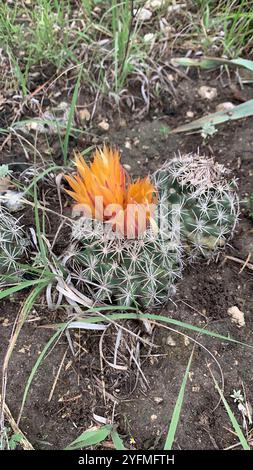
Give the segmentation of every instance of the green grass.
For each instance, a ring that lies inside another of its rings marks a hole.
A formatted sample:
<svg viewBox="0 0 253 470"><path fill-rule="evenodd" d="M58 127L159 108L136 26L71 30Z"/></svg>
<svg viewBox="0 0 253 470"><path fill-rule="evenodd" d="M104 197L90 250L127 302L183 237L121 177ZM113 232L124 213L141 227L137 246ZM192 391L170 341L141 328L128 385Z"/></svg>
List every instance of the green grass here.
<svg viewBox="0 0 253 470"><path fill-rule="evenodd" d="M40 61L46 60L55 63L58 68L64 63L68 54L69 37L68 18L70 12L69 1L63 2L56 0L52 1L46 0L38 0L32 5L25 5L25 3L15 2L15 6L2 2L0 6L0 38L1 42L9 53L11 59L17 58L17 62L22 59L28 67Z"/></svg>
<svg viewBox="0 0 253 470"><path fill-rule="evenodd" d="M112 440L116 451L117 450L125 450L124 444L117 431L113 425L106 425L93 429L87 430L80 435L77 439L67 446L64 450L74 450L81 449L86 447L95 446L102 443L110 436Z"/></svg>
<svg viewBox="0 0 253 470"><path fill-rule="evenodd" d="M229 58L236 58L245 51L251 53L253 43L252 39L253 27L253 17L252 2L248 0L239 0L229 1L229 0L214 2L211 0L197 0L199 12L199 22L197 26L197 31L203 47L207 54L210 47L215 46L221 53Z"/></svg>
<svg viewBox="0 0 253 470"><path fill-rule="evenodd" d="M194 351L192 351L188 363L183 379L179 393L177 399L173 412L170 425L168 431L164 448L164 450L171 450L174 440L182 408L183 404L184 396L189 373L192 361Z"/></svg>
<svg viewBox="0 0 253 470"><path fill-rule="evenodd" d="M64 165L68 164L67 163L68 157L68 152L69 142L71 131L73 127L74 114L75 112L80 86L83 69L83 66L81 66L78 75L71 102L71 105L69 113L67 125L63 143L62 145L63 159Z"/></svg>
<svg viewBox="0 0 253 470"><path fill-rule="evenodd" d="M137 60L142 56L142 41L135 41L138 28L138 22L133 25L132 10L132 4L130 0L120 2L107 0L103 2L83 0L80 8L74 10L69 1L49 0L36 0L34 7L16 2L14 6L3 3L0 7L0 42L10 59L14 76L21 87L23 95L27 94L27 83L30 72L33 66L48 62L55 65L56 69L60 70L70 64L75 65L80 63L80 54L85 51L83 80L89 83L92 87L97 88L102 92L107 91L119 92L122 88L129 73L133 70L132 59ZM100 9L97 15L92 12L97 5Z"/></svg>
<svg viewBox="0 0 253 470"><path fill-rule="evenodd" d="M157 9L151 22L146 24L133 19L133 8L143 7L143 2L127 0L122 2L107 0L103 1L82 0L78 8L74 8L70 1L50 0L37 0L32 6L17 1L12 5L2 2L0 6L0 43L9 57L13 68L13 73L21 87L24 96L27 92L27 82L32 66L50 62L59 70L71 64L85 63L83 79L103 93L113 92L117 94L122 90L128 77L141 71L148 74L150 50L143 40L144 32L154 32L157 36L157 46L162 36L158 20L166 16L168 1L162 9ZM222 1L198 0L194 9L183 14L180 21L175 18L172 25L180 28L181 23L186 33L177 35L176 44L180 45L185 40L192 40L197 44L201 43L206 53L214 44L220 53L235 58L252 45L253 13L251 2L247 0L239 1ZM153 58L159 61L159 56Z"/></svg>
<svg viewBox="0 0 253 470"><path fill-rule="evenodd" d="M250 446L245 437L237 420L226 399L223 392L220 388L211 370L212 369L209 369L216 388L218 392L227 414L234 429L236 435L244 451L245 450L251 450Z"/></svg>

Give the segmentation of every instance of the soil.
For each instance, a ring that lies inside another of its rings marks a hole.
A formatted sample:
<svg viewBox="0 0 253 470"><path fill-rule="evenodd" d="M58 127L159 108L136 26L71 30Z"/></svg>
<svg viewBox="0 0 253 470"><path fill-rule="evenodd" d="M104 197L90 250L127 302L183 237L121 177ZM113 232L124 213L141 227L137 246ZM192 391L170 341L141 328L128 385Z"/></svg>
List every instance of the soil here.
<svg viewBox="0 0 253 470"><path fill-rule="evenodd" d="M67 339L64 335L39 367L31 387L20 424L21 429L36 449L62 449L96 421L94 414L110 419L113 413L119 432L127 447L141 449L162 449L183 376L192 350L192 345L183 335L155 326L151 338L139 323L128 323L128 327L151 341L155 346L140 345L141 373L138 374L133 361L130 365L128 349L121 351L120 361L128 370L116 370L105 363L102 375L99 352L99 334L94 332L73 336L78 353L74 358L68 347ZM175 127L187 121L186 111L193 111L196 118L209 111L214 111L217 104L228 100L238 104L234 94L228 87L224 88L214 74L198 74L194 71L188 80L184 79L178 84L176 104L171 104L168 97L162 98L160 104L142 121L134 121L123 115L111 117L110 133L97 133L97 143L107 140L119 147L123 155L123 162L131 167L129 172L138 176L156 169L166 160L179 151L185 153L196 151L215 156L216 160L230 169L233 176L237 177L241 199L252 191L253 159L253 118L219 126L219 132L206 141L198 134L166 134L160 130L165 126ZM253 224L243 209L236 235L217 260L208 263L204 260L185 269L184 276L178 284L175 299L160 313L231 337L253 346L253 275L247 267L239 272L242 266L226 258L226 254L244 260L253 250ZM234 390L245 389L248 402L253 404L252 349L206 336L198 337L191 333L206 349L196 345L182 411L174 445L174 449L223 449L238 443L238 438L233 434L230 421L221 403L209 370L209 366L221 385L220 373L213 357L220 363L224 377L224 394L239 422L242 423L242 416L230 395ZM49 310L42 295L35 305L21 331L8 371L7 403L14 417L18 416L26 381L39 354L53 333L46 325L66 320L65 310L54 312ZM20 293L0 303L1 334L0 359L4 358L16 316L24 299L24 293ZM28 162L15 143L1 157L1 162L13 162L16 173L21 170L15 161L24 161L24 169ZM218 88L218 96L213 102L206 102L198 97L197 90L203 84ZM240 329L232 322L226 311L233 305L244 312L246 325ZM105 359L111 361L115 340L115 331L111 326L104 338ZM54 216L47 227L48 235L53 240L58 221ZM68 238L65 232L55 249L58 255L65 248ZM64 354L65 359L50 402L49 396ZM33 214L29 210L24 219L27 227L34 225ZM136 345L133 338L124 333L125 343L134 349ZM245 96L253 98L253 88L247 87L243 92ZM50 207L57 211L53 198ZM103 379L105 386L106 400L103 395ZM77 142L72 140L71 145L76 146Z"/></svg>

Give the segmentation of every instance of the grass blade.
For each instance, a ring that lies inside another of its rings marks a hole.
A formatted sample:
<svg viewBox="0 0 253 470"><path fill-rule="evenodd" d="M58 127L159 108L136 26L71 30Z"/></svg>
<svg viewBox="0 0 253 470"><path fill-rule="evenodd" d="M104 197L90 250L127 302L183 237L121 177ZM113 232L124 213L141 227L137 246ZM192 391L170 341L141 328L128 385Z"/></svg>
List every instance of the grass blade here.
<svg viewBox="0 0 253 470"><path fill-rule="evenodd" d="M188 363L183 379L178 397L174 408L173 413L166 440L164 448L164 450L171 450L173 444L176 431L180 416L183 403L185 390L187 382L188 376L192 361L193 355L194 350L193 350L189 359Z"/></svg>
<svg viewBox="0 0 253 470"><path fill-rule="evenodd" d="M79 91L81 78L83 70L83 66L81 66L78 76L76 84L74 90L69 113L66 131L63 143L63 149L64 165L66 165L68 156L68 148L72 125L73 119L74 118L75 108L77 103Z"/></svg>
<svg viewBox="0 0 253 470"><path fill-rule="evenodd" d="M154 314L150 314L132 313L127 312L123 313L110 314L103 317L103 321L120 320L132 319L135 320L152 320L158 322L162 322L173 325L178 327L187 329L192 331L219 339L223 341L230 342L248 347L253 349L253 345L241 342L228 336L225 336L210 330L205 329L168 317L162 315ZM108 310L123 310L124 308L123 306L117 307L107 306L109 307L97 307L89 308L85 313L93 313L100 312ZM86 319L79 319L79 321L93 323L101 322L101 316L100 315L93 317L89 317ZM125 310L129 310L129 307L125 307ZM59 327L63 326L59 323Z"/></svg>
<svg viewBox="0 0 253 470"><path fill-rule="evenodd" d="M29 390L34 377L36 373L38 368L43 360L52 344L53 344L60 335L64 329L64 327L61 327L60 329L56 331L46 344L43 349L35 363L33 367L29 377L26 384L22 400L21 406L17 423L19 423L24 407L28 393Z"/></svg>
<svg viewBox="0 0 253 470"><path fill-rule="evenodd" d="M88 430L82 433L80 436L64 449L65 450L73 450L98 444L105 440L107 438L111 431L112 427L111 425L106 425L94 430Z"/></svg>
<svg viewBox="0 0 253 470"><path fill-rule="evenodd" d="M118 433L116 430L117 429L112 429L111 434L112 440L116 450L126 450L126 449L123 442Z"/></svg>
<svg viewBox="0 0 253 470"><path fill-rule="evenodd" d="M215 388L217 389L219 394L227 413L232 425L239 440L244 450L251 450L249 445L243 433L237 420L224 396L224 395L217 382L211 370L210 369L211 375L215 384Z"/></svg>
<svg viewBox="0 0 253 470"><path fill-rule="evenodd" d="M37 184L35 184L34 187L34 215L36 231L36 234L41 257L44 262L45 266L47 265L47 249L46 245L41 236L41 228L40 221L41 219L39 214L38 205L38 203ZM42 226L44 226L44 213L43 211L42 222Z"/></svg>
<svg viewBox="0 0 253 470"><path fill-rule="evenodd" d="M218 124L224 123L228 121L240 119L248 117L253 115L253 99L239 105L228 111L221 111L209 114L191 122L171 130L170 133L174 134L177 133L190 131L195 130L200 130L208 124L214 126Z"/></svg>
<svg viewBox="0 0 253 470"><path fill-rule="evenodd" d="M8 366L15 346L21 330L23 325L26 320L28 315L31 310L34 303L41 291L45 287L45 283L43 283L33 289L28 296L25 301L21 309L16 322L15 328L11 337L3 363L2 374L2 399L1 414L2 414L4 407L5 398L7 382L7 376Z"/></svg>
<svg viewBox="0 0 253 470"><path fill-rule="evenodd" d="M196 67L204 69L211 69L216 68L222 65L234 65L243 67L253 72L253 61L241 58L230 60L221 58L211 57L206 56L199 58L189 58L185 57L181 58L171 58L171 62L173 66Z"/></svg>
<svg viewBox="0 0 253 470"><path fill-rule="evenodd" d="M48 278L43 278L34 280L30 280L24 281L20 283L19 284L6 289L5 290L0 292L0 299L2 299L11 295L16 292L26 288L28 287L32 287L36 285L41 284L41 286L42 288L46 286L50 281L53 277L53 275L51 276L46 277Z"/></svg>

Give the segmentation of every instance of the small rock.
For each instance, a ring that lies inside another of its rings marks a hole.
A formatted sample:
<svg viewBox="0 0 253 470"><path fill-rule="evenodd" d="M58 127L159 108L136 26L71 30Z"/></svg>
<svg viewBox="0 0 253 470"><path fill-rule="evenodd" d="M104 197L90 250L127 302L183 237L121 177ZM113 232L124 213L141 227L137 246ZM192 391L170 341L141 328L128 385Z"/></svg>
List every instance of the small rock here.
<svg viewBox="0 0 253 470"><path fill-rule="evenodd" d="M189 371L188 377L189 375L189 381L192 382L194 377L194 372L193 371Z"/></svg>
<svg viewBox="0 0 253 470"><path fill-rule="evenodd" d="M246 325L245 324L244 314L242 311L241 312L237 306L231 306L227 311L228 315L231 317L231 322L236 324L238 327L239 328L240 328Z"/></svg>
<svg viewBox="0 0 253 470"><path fill-rule="evenodd" d="M217 96L217 89L215 88L210 87L206 86L201 86L198 91L198 93L203 99L212 100L216 98Z"/></svg>
<svg viewBox="0 0 253 470"><path fill-rule="evenodd" d="M144 42L147 43L151 42L155 37L155 34L153 33L148 33L144 35Z"/></svg>
<svg viewBox="0 0 253 470"><path fill-rule="evenodd" d="M186 6L185 2L183 5L183 3L181 4L176 4L169 6L167 10L168 14L172 13L176 13L180 11L182 8L186 7Z"/></svg>
<svg viewBox="0 0 253 470"><path fill-rule="evenodd" d="M122 118L121 120L120 118L119 125L122 129L123 128L127 126L127 124L126 120Z"/></svg>
<svg viewBox="0 0 253 470"><path fill-rule="evenodd" d="M185 346L188 346L190 343L190 341L188 337L186 336L184 336L184 342Z"/></svg>
<svg viewBox="0 0 253 470"><path fill-rule="evenodd" d="M154 399L153 399L156 404L161 404L163 402L163 398L161 397L154 397Z"/></svg>
<svg viewBox="0 0 253 470"><path fill-rule="evenodd" d="M108 122L104 120L102 120L102 121L98 123L98 128L99 126L102 130L107 131L108 131L110 126Z"/></svg>
<svg viewBox="0 0 253 470"><path fill-rule="evenodd" d="M221 103L216 106L216 111L219 112L226 112L231 110L236 106L232 103L230 102L223 102L225 103Z"/></svg>
<svg viewBox="0 0 253 470"><path fill-rule="evenodd" d="M194 112L190 111L187 111L186 116L189 118L193 118L194 116Z"/></svg>
<svg viewBox="0 0 253 470"><path fill-rule="evenodd" d="M162 7L165 2L164 0L147 0L146 4L145 2L145 6L147 9L156 10L154 9L158 8Z"/></svg>
<svg viewBox="0 0 253 470"><path fill-rule="evenodd" d="M157 420L157 415L153 414L153 416L152 414L150 418L152 423L153 422L156 420Z"/></svg>
<svg viewBox="0 0 253 470"><path fill-rule="evenodd" d="M90 114L89 110L86 108L82 108L84 109L79 110L78 115L81 122L84 123L90 120L91 115Z"/></svg>
<svg viewBox="0 0 253 470"><path fill-rule="evenodd" d="M145 8L142 8L138 10L136 9L134 9L134 15L136 15L138 19L138 20L143 21L147 21L151 19L152 15L152 11L149 10Z"/></svg>
<svg viewBox="0 0 253 470"><path fill-rule="evenodd" d="M131 166L127 164L123 164L123 166L127 171L131 171Z"/></svg>
<svg viewBox="0 0 253 470"><path fill-rule="evenodd" d="M173 347L177 344L176 343L170 334L167 338L166 343L168 345Z"/></svg>
<svg viewBox="0 0 253 470"><path fill-rule="evenodd" d="M125 148L131 150L132 148L131 142L130 141L126 141L125 144Z"/></svg>

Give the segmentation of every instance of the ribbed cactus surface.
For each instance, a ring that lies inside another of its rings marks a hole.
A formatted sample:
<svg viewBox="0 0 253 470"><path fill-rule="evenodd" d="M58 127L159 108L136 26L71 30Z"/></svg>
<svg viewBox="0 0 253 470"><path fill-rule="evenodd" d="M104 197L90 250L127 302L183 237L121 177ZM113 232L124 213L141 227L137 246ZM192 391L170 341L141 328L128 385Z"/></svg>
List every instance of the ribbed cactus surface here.
<svg viewBox="0 0 253 470"><path fill-rule="evenodd" d="M80 219L74 224L73 237L79 240L79 249L73 260L79 283L84 283L90 294L96 301L116 301L119 305L132 306L140 305L145 307L158 305L167 301L175 290L174 285L176 279L181 273L181 252L180 247L172 244L167 240L162 240L151 232L147 230L143 237L136 239L116 238L113 233L105 232L104 224L96 221L96 229L87 229L86 219Z"/></svg>
<svg viewBox="0 0 253 470"><path fill-rule="evenodd" d="M4 208L0 207L0 274L5 274L11 272L15 272L19 269L17 264L20 260L25 251L25 244L24 234L21 226L19 223L19 221Z"/></svg>
<svg viewBox="0 0 253 470"><path fill-rule="evenodd" d="M191 260L200 255L209 256L215 253L225 245L226 241L231 238L238 220L239 206L235 180L228 180L226 171L222 165L215 163L213 158L208 158L195 154L189 154L183 157L179 157L165 163L152 177L159 192L159 223L167 222L167 226L172 235L177 234L178 243L182 243L184 249Z"/></svg>
<svg viewBox="0 0 253 470"><path fill-rule="evenodd" d="M152 177L148 185L156 195L151 197L149 202L153 201L155 209L151 210L145 195L146 187L141 185L139 180L133 185L134 207L139 207L141 202L145 202L144 206L151 212L146 218L149 226L137 236L129 239L126 232L122 231L116 236L114 220L95 220L91 217L84 216L73 222L73 238L75 242L75 253L69 259L78 283L89 296L98 302L107 302L127 306L153 307L165 303L175 291L175 283L182 271L182 262L192 261L201 255L207 257L217 253L232 236L238 220L239 206L235 180L228 179L228 173L223 166L215 162L213 158L207 158L198 154L189 154L166 162ZM112 187L109 194L112 201L115 196L109 170L106 178L101 176L98 166L87 169L83 163L78 160L76 164L83 179L77 176L75 181L70 180L74 190L71 194L79 203L88 196L89 205L93 207L94 194L100 189L108 195L108 188ZM125 193L122 193L122 205L125 215L127 210ZM94 157L98 160L103 155L103 162L107 162L105 150ZM137 220L134 216L131 220L135 225ZM88 179L89 173L92 178L90 183ZM120 164L117 158L115 163Z"/></svg>

